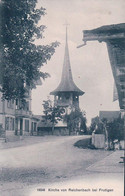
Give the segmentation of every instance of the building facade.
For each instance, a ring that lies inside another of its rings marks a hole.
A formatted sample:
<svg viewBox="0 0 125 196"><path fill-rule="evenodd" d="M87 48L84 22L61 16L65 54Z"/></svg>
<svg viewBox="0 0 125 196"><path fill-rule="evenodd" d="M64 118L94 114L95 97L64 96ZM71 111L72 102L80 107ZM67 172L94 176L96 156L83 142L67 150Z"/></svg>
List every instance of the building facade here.
<svg viewBox="0 0 125 196"><path fill-rule="evenodd" d="M1 124L3 129L5 132L5 136L7 140L11 140L11 138L15 136L28 135L33 135L36 131L37 133L37 125L38 119L34 116L33 115L31 109L31 91L29 88L26 95L25 102L22 104L18 99L14 100L9 100L9 101L1 99L2 97L2 93L0 93L0 123Z"/></svg>
<svg viewBox="0 0 125 196"><path fill-rule="evenodd" d="M111 122L115 119L119 118L121 116L120 111L99 111L99 120L107 119L108 122Z"/></svg>
<svg viewBox="0 0 125 196"><path fill-rule="evenodd" d="M82 45L86 45L86 42L89 41L94 41L105 42L107 46L109 58L113 75L117 90L118 94L119 105L122 113L123 112L124 114L125 108L125 32L125 23L120 23L122 24L115 24L103 26L95 29L89 30L84 30L83 33L83 38L84 44Z"/></svg>
<svg viewBox="0 0 125 196"><path fill-rule="evenodd" d="M84 44L82 45L86 45L86 42L89 41L94 41L105 42L107 46L108 53L111 66L112 72L117 90L119 104L121 115L121 116L124 120L124 134L125 132L125 23L121 23L119 24L115 24L103 26L96 29L88 30L84 30L83 33L83 38ZM125 138L125 133L124 135L124 140Z"/></svg>

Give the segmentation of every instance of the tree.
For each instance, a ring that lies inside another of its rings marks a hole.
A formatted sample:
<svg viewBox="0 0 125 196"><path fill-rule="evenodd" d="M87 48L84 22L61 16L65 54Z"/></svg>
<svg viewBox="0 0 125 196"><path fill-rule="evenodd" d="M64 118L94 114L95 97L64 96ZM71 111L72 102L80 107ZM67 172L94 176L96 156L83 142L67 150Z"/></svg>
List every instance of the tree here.
<svg viewBox="0 0 125 196"><path fill-rule="evenodd" d="M87 124L86 126L87 120L85 116L85 113L83 112L81 112L80 117L81 121L80 119L81 122L80 127L80 135L83 131L84 134L87 134Z"/></svg>
<svg viewBox="0 0 125 196"><path fill-rule="evenodd" d="M44 16L46 13L44 8L36 9L37 0L1 0L0 7L0 14L1 12L0 21L1 26L0 29L0 67L1 73L0 77L1 89L0 89L3 95L3 98L8 99L14 99L18 98L23 99L25 96L26 87L24 86L28 85L31 89L35 86L35 82L41 78L43 79L47 78L50 74L41 72L40 68L50 59L59 43L58 42L54 42L49 45L36 45L35 42L36 39L43 39L43 33L46 27L43 25L39 25L39 22L42 16Z"/></svg>
<svg viewBox="0 0 125 196"><path fill-rule="evenodd" d="M92 133L96 128L97 124L99 124L99 117L97 116L91 119L91 124L89 129L89 133L92 134Z"/></svg>
<svg viewBox="0 0 125 196"><path fill-rule="evenodd" d="M114 149L114 144L115 146L114 142L115 140L119 140L118 141L120 145L120 141L123 140L124 140L124 119L122 119L119 115L119 117L110 122L107 122L106 124L108 135L108 143L109 149Z"/></svg>
<svg viewBox="0 0 125 196"><path fill-rule="evenodd" d="M85 134L87 131L86 121L85 112L80 111L80 109L75 109L75 111L72 110L70 113L71 114L65 114L64 118L64 122L66 122L69 130L69 134L70 136L71 132L75 132L75 133L77 132L82 133L82 130Z"/></svg>
<svg viewBox="0 0 125 196"><path fill-rule="evenodd" d="M53 106L52 102L49 98L46 100L44 100L42 106L43 104L43 110L44 108L43 112L45 115L45 119L47 124L48 119L52 124L52 133L53 133L55 125L56 124L63 119L63 115L65 111L63 108L55 105Z"/></svg>

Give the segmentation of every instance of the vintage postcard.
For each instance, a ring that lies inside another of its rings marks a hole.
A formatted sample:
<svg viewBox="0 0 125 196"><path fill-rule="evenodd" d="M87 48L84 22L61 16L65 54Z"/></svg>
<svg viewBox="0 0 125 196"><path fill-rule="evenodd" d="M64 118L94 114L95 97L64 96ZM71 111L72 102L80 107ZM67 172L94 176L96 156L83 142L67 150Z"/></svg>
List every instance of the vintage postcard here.
<svg viewBox="0 0 125 196"><path fill-rule="evenodd" d="M125 0L118 0L19 0L1 0L0 5L0 120L0 196L124 196L125 192L124 187L124 166L125 160L124 153L125 147L124 143L125 135Z"/></svg>

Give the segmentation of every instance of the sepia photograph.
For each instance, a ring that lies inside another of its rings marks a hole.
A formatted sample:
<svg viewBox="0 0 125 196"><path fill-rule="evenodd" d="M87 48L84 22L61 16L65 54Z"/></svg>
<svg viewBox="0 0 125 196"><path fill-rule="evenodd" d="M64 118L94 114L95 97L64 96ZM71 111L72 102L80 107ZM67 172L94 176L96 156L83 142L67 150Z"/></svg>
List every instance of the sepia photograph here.
<svg viewBox="0 0 125 196"><path fill-rule="evenodd" d="M125 196L124 184L125 158L125 0L10 0L0 0L0 196Z"/></svg>

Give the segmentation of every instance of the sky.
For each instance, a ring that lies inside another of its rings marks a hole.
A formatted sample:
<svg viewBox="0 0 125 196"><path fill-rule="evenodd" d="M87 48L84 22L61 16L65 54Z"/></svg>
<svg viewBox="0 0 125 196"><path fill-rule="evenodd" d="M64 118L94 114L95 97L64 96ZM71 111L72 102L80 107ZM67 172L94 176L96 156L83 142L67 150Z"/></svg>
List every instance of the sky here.
<svg viewBox="0 0 125 196"><path fill-rule="evenodd" d="M87 42L87 45L78 49L77 46L83 44L83 30L88 30L100 27L100 26L121 23L125 23L125 1L123 0L38 0L37 7L42 7L46 8L47 14L40 19L40 24L46 25L46 29L44 33L44 39L36 41L37 43L42 45L47 43L48 44L54 41L60 41L60 46L56 50L50 61L42 67L41 71L50 73L51 77L45 80L41 86L37 86L37 88L32 91L32 110L34 114L42 114L42 104L43 100L46 100L49 93L55 89L58 85L60 83L63 63L64 56L65 42L65 27L64 25L66 21L70 24L68 27L68 40L70 60L73 77L75 83L85 94L80 97L80 108L86 112L86 116L89 124L90 123L90 119L98 115L100 110L119 110L119 106L118 101L113 102L113 87L114 81L110 64L106 45L104 42L100 43L96 41ZM50 97L52 100L53 98L51 95Z"/></svg>

